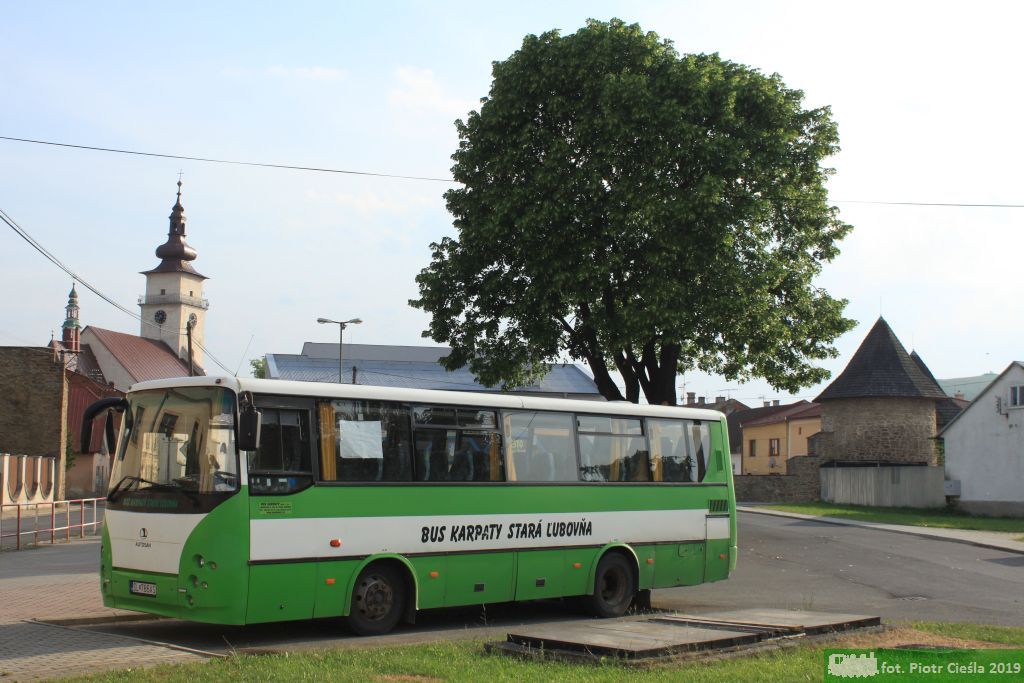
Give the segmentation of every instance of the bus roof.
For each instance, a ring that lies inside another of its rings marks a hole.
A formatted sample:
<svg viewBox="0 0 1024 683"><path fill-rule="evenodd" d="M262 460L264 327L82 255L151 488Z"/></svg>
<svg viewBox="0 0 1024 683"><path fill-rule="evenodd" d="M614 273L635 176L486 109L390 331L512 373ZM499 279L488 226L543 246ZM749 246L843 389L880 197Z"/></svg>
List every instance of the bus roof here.
<svg viewBox="0 0 1024 683"><path fill-rule="evenodd" d="M682 418L720 421L724 414L713 410L673 406L659 406L618 401L613 402L473 392L432 390L314 382L207 376L162 379L136 383L129 388L129 392L175 387L198 386L221 386L236 392L249 391L258 394L334 399L354 399L435 404L449 404L510 409L543 410L583 413Z"/></svg>

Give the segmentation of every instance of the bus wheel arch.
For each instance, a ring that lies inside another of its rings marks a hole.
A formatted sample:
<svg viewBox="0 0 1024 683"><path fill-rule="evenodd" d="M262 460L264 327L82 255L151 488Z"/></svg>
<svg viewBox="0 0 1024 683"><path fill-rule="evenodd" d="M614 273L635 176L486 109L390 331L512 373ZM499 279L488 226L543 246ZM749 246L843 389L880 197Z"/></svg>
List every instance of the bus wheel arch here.
<svg viewBox="0 0 1024 683"><path fill-rule="evenodd" d="M583 597L583 606L591 614L602 617L622 616L633 603L639 592L639 560L634 550L626 544L609 544L598 553L589 573L589 584L591 592Z"/></svg>
<svg viewBox="0 0 1024 683"><path fill-rule="evenodd" d="M347 589L343 614L345 615L352 629L361 635L376 635L375 626L364 621L358 613L355 602L360 591L365 595L367 591L379 600L389 592L397 593L402 603L399 607L400 611L396 622L389 624L383 632L390 631L399 620L414 624L418 601L418 585L415 573L407 559L399 555L376 555L364 560L351 575ZM392 581L396 586L388 586Z"/></svg>

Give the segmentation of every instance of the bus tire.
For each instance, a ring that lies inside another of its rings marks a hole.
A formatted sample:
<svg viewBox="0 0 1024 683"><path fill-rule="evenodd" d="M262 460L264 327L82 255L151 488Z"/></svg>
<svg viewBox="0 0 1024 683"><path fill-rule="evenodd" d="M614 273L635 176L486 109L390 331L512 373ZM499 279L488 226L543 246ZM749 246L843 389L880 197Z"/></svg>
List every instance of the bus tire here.
<svg viewBox="0 0 1024 683"><path fill-rule="evenodd" d="M368 566L359 574L353 587L350 610L347 620L348 626L355 634L363 636L382 635L391 631L397 624L405 611L406 593L406 583L400 571L390 564L376 563Z"/></svg>
<svg viewBox="0 0 1024 683"><path fill-rule="evenodd" d="M626 613L633 601L636 593L636 583L634 566L622 553L610 552L601 557L595 572L594 593L583 597L583 605L587 612L594 616L605 618L618 617Z"/></svg>

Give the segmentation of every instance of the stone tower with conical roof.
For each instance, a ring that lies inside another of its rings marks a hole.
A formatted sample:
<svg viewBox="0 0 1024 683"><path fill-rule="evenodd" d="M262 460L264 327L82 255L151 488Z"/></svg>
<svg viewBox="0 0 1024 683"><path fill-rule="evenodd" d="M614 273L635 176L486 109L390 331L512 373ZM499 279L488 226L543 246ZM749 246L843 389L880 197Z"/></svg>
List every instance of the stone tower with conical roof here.
<svg viewBox="0 0 1024 683"><path fill-rule="evenodd" d="M826 461L933 465L937 464L936 433L936 402L946 397L923 362L910 357L886 321L880 316L844 370L815 400L822 405L822 430L815 438L814 451Z"/></svg>
<svg viewBox="0 0 1024 683"><path fill-rule="evenodd" d="M190 263L197 258L197 252L185 242L185 217L181 199L181 181L179 178L176 202L169 217L170 223L167 240L155 250L156 256L162 260L154 269L142 273L146 278L146 294L138 299L141 310L141 337L165 342L187 365L190 358L190 344L189 337L191 332L191 358L197 374L201 374L204 360L203 349L205 316L210 303L203 297L203 283L207 278L195 270Z"/></svg>
<svg viewBox="0 0 1024 683"><path fill-rule="evenodd" d="M80 328L78 296L75 287L74 282L72 288L68 296L68 302L66 308L66 317L62 327L62 343L66 351L77 354L80 350Z"/></svg>

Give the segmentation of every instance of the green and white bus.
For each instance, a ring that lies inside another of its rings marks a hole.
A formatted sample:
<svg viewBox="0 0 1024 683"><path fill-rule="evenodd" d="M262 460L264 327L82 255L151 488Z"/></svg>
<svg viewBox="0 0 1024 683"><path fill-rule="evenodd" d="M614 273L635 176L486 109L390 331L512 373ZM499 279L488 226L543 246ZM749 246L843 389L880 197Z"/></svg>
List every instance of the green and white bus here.
<svg viewBox="0 0 1024 683"><path fill-rule="evenodd" d="M107 413L107 437L114 451L101 550L101 591L106 606L202 622L240 624L344 616L356 634L384 634L422 609L576 596L595 616L619 616L653 589L724 580L735 566L737 551L735 506L725 418L710 410L522 396L235 378L193 377L134 384L126 398L100 400L87 413L83 437L88 438L94 417ZM118 437L110 416L123 413Z"/></svg>

